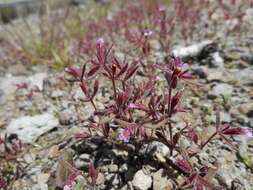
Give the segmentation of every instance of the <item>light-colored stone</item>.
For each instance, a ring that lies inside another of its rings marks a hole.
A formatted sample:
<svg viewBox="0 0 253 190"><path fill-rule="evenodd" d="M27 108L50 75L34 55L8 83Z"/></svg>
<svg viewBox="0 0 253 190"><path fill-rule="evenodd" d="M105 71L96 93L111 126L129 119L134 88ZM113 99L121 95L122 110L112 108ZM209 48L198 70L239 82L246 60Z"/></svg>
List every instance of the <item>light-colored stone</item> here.
<svg viewBox="0 0 253 190"><path fill-rule="evenodd" d="M139 170L134 176L133 181L133 185L136 190L146 190L150 188L152 184L152 180L151 176L145 175L142 170Z"/></svg>
<svg viewBox="0 0 253 190"><path fill-rule="evenodd" d="M41 173L37 175L37 181L40 183L44 183L44 184L48 182L50 175L51 174L45 173Z"/></svg>
<svg viewBox="0 0 253 190"><path fill-rule="evenodd" d="M26 116L22 117L12 120L8 127L7 125L6 132L10 134L14 133L18 135L19 139L23 141L23 142L30 143L35 140L40 136L50 130L56 127L57 127L58 123L59 123L57 117L56 119L53 115L46 113L43 114L34 116Z"/></svg>
<svg viewBox="0 0 253 190"><path fill-rule="evenodd" d="M165 176L167 175L163 173L166 172L162 169L158 170L155 174L154 172L153 179L153 190L162 190L166 189L167 190L171 190L173 189L173 185L170 180Z"/></svg>
<svg viewBox="0 0 253 190"><path fill-rule="evenodd" d="M212 64L212 66L220 68L223 68L224 66L224 61L222 57L220 56L219 52L216 52L211 55L213 59Z"/></svg>
<svg viewBox="0 0 253 190"><path fill-rule="evenodd" d="M43 83L44 79L46 79L48 75L46 74L48 73L36 73L36 74L29 77L28 80L29 78L31 88L35 88L37 87L41 92L43 89Z"/></svg>
<svg viewBox="0 0 253 190"><path fill-rule="evenodd" d="M204 47L212 43L212 41L208 40L204 40L206 41L200 42L200 43L185 47L181 47L175 48L172 52L172 53L175 57L179 57L183 58L188 57L194 57L198 55L202 51Z"/></svg>
<svg viewBox="0 0 253 190"><path fill-rule="evenodd" d="M235 77L238 81L239 83L243 85L248 84L253 84L253 66L249 66L251 67L246 68L235 73L234 72Z"/></svg>
<svg viewBox="0 0 253 190"><path fill-rule="evenodd" d="M231 95L231 94L233 91L233 86L230 85L225 83L220 83L222 84L219 84L213 87L210 93L210 95L215 96L215 97L221 95Z"/></svg>
<svg viewBox="0 0 253 190"><path fill-rule="evenodd" d="M248 102L250 103L245 103L240 105L238 109L242 114L246 115L250 115L252 118L253 110L253 102Z"/></svg>

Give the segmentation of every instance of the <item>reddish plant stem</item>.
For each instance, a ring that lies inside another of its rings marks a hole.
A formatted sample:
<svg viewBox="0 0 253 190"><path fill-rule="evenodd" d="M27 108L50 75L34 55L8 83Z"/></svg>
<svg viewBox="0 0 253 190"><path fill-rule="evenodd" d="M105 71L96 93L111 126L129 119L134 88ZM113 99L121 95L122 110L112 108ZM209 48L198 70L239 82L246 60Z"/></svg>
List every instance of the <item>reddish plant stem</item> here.
<svg viewBox="0 0 253 190"><path fill-rule="evenodd" d="M200 149L203 149L206 145L207 144L217 135L217 132L213 133L204 143L201 143L201 145Z"/></svg>

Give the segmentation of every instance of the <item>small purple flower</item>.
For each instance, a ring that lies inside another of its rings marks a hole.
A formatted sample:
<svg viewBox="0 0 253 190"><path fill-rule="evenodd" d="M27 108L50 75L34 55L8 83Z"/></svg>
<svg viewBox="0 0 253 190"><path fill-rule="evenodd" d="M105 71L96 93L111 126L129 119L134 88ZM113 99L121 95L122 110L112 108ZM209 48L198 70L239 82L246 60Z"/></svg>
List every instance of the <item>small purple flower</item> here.
<svg viewBox="0 0 253 190"><path fill-rule="evenodd" d="M146 37L151 36L153 33L153 31L146 29L148 30L144 30L143 35Z"/></svg>
<svg viewBox="0 0 253 190"><path fill-rule="evenodd" d="M128 129L120 129L119 132L119 139L125 142L129 142L129 141L131 137L131 131Z"/></svg>
<svg viewBox="0 0 253 190"><path fill-rule="evenodd" d="M105 42L103 38L100 38L96 41L97 47L102 48L100 47L104 46L104 45Z"/></svg>
<svg viewBox="0 0 253 190"><path fill-rule="evenodd" d="M166 11L166 8L163 6L162 6L157 9L161 12Z"/></svg>

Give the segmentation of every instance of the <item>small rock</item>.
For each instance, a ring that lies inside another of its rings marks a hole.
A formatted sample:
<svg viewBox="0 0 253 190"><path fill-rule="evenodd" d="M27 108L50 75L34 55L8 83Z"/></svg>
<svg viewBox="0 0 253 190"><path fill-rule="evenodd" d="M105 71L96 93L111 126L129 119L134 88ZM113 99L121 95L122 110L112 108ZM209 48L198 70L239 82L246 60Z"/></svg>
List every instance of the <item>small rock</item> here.
<svg viewBox="0 0 253 190"><path fill-rule="evenodd" d="M128 167L126 163L124 163L124 164L120 166L119 171L119 172L123 173L127 171L128 169Z"/></svg>
<svg viewBox="0 0 253 190"><path fill-rule="evenodd" d="M234 73L235 76L238 81L241 85L253 84L253 79L252 75L253 71L253 66L251 66L249 67Z"/></svg>
<svg viewBox="0 0 253 190"><path fill-rule="evenodd" d="M10 134L14 133L18 135L19 139L23 141L23 142L30 143L35 140L40 136L45 133L54 128L57 127L59 122L57 118L56 119L53 115L46 113L44 113L44 114L32 116L26 116L22 117L12 120L8 127L6 128L6 132Z"/></svg>
<svg viewBox="0 0 253 190"><path fill-rule="evenodd" d="M109 165L108 168L108 169L110 173L114 173L118 171L118 165L112 164L113 165Z"/></svg>
<svg viewBox="0 0 253 190"><path fill-rule="evenodd" d="M57 114L59 121L61 125L69 125L71 122L72 117L73 113L69 110L65 110L61 112L60 112Z"/></svg>
<svg viewBox="0 0 253 190"><path fill-rule="evenodd" d="M212 54L212 58L213 58L212 62L211 62L213 67L224 68L224 61L222 57L220 56L219 52L216 52Z"/></svg>
<svg viewBox="0 0 253 190"><path fill-rule="evenodd" d="M253 65L253 54L248 52L247 52L243 54L242 53L241 58L244 62L245 61L251 65Z"/></svg>
<svg viewBox="0 0 253 190"><path fill-rule="evenodd" d="M80 159L76 159L78 160L74 160L76 161L74 162L77 169L83 169L88 168L89 164L90 161L87 161L89 162Z"/></svg>
<svg viewBox="0 0 253 190"><path fill-rule="evenodd" d="M99 185L104 184L105 180L105 178L103 174L102 173L98 173L98 175L96 181L96 185Z"/></svg>
<svg viewBox="0 0 253 190"><path fill-rule="evenodd" d="M209 69L207 73L208 75L207 76L207 80L210 81L215 81L213 80L218 81L223 81L223 76L224 78L223 71L213 70Z"/></svg>
<svg viewBox="0 0 253 190"><path fill-rule="evenodd" d="M52 98L54 99L62 97L64 93L63 92L62 90L54 90L51 95Z"/></svg>
<svg viewBox="0 0 253 190"><path fill-rule="evenodd" d="M80 155L79 158L80 159L84 161L88 162L92 159L91 158L90 154L89 154L84 153Z"/></svg>
<svg viewBox="0 0 253 190"><path fill-rule="evenodd" d="M31 88L37 87L41 92L43 89L43 80L47 78L47 73L36 73L36 74L31 76L28 78L30 82Z"/></svg>
<svg viewBox="0 0 253 190"><path fill-rule="evenodd" d="M41 173L37 175L37 182L46 184L48 182L50 175L51 174L45 173Z"/></svg>
<svg viewBox="0 0 253 190"><path fill-rule="evenodd" d="M233 87L231 85L224 83L220 83L222 84L219 84L213 87L210 93L210 94L212 97L216 97L220 95L230 95L233 91Z"/></svg>
<svg viewBox="0 0 253 190"><path fill-rule="evenodd" d="M249 117L253 117L253 103L243 103L245 104L241 104L238 109L241 113L248 116Z"/></svg>
<svg viewBox="0 0 253 190"><path fill-rule="evenodd" d="M34 161L36 156L34 155L36 154L28 153L24 155L24 158L25 162L29 164L33 162Z"/></svg>
<svg viewBox="0 0 253 190"><path fill-rule="evenodd" d="M147 190L151 187L152 183L152 179L151 176L145 175L142 170L139 170L134 176L133 181L133 185L136 190Z"/></svg>
<svg viewBox="0 0 253 190"><path fill-rule="evenodd" d="M153 179L153 190L160 190L164 189L169 190L173 190L173 185L169 179L164 174L165 171L162 169L158 170L155 174L154 172Z"/></svg>

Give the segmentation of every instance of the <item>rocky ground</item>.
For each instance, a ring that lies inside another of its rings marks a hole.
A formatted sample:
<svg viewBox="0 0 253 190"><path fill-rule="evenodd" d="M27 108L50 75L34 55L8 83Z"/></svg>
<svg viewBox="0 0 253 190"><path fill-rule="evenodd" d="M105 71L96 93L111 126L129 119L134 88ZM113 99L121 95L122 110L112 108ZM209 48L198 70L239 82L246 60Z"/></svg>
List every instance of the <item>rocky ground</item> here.
<svg viewBox="0 0 253 190"><path fill-rule="evenodd" d="M157 158L157 153L165 158L169 156L169 149L161 143L154 143L147 147L143 147L137 156L110 143L100 140L89 140L81 141L72 137L76 133L86 131L87 120L93 115L92 106L88 103L81 103L77 100L84 96L79 86L68 81L69 77L64 71L56 71L44 65L38 65L30 66L22 64L15 64L9 65L5 63L0 66L0 134L17 134L19 139L27 144L17 162L11 162L10 166L1 156L0 169L8 174L8 178L12 183L12 190L42 190L55 189L56 172L60 166L58 156L68 157L73 153L73 161L76 168L86 172L91 160L96 161L99 171L97 182L98 189L146 190L150 189L157 190L173 190L175 185L183 181L184 177L171 167L163 163ZM198 87L186 87L185 94L185 107L191 107L192 120L198 131L202 131L204 127L214 125L215 119L214 103L219 104L221 108L221 123L227 123L235 127L247 127L253 129L253 51L253 35L249 32L253 25L244 33L230 33L225 40L221 30L218 38L214 39L205 44L206 39L194 40L198 35L187 45L183 43L174 47L172 53L185 58L189 64L193 74L198 76L197 82L205 85ZM233 143L238 149L234 150L220 139L216 139L196 158L196 162L207 164L219 162L220 166L216 174L214 182L223 186L229 190L253 190L253 139L237 136L232 138ZM159 48L155 49L157 42L153 40L154 55L152 59L161 60L167 55L159 53ZM109 98L102 95L100 90L96 100L97 105L103 108L102 102ZM172 118L178 127L185 125L180 114ZM247 17L252 18L253 9L249 7ZM107 84L102 82L100 86L106 88ZM141 76L137 76L135 80L142 80ZM198 49L194 54L194 46ZM211 47L212 51L207 50Z"/></svg>

